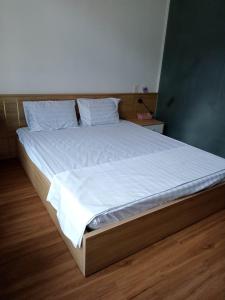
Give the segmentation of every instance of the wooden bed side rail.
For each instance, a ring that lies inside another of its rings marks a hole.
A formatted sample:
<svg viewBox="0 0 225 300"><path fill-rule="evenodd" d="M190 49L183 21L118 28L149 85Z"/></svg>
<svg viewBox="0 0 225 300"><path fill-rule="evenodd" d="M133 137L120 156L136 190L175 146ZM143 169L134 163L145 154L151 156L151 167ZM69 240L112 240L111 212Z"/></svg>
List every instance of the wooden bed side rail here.
<svg viewBox="0 0 225 300"><path fill-rule="evenodd" d="M36 190L38 194L49 214L49 215L56 226L65 243L70 251L79 268L84 275L85 273L85 251L84 247L80 248L75 248L72 243L63 233L59 224L57 217L56 211L50 203L46 200L47 196L50 186L50 182L43 174L33 163L29 158L25 151L23 145L17 140L17 145L19 157L22 165L25 171Z"/></svg>
<svg viewBox="0 0 225 300"><path fill-rule="evenodd" d="M138 251L186 227L191 225L212 214L225 208L225 183L177 201L173 204L169 204L159 209L152 210L125 221L88 233L84 235L84 243L86 251L86 257L85 276L89 275Z"/></svg>

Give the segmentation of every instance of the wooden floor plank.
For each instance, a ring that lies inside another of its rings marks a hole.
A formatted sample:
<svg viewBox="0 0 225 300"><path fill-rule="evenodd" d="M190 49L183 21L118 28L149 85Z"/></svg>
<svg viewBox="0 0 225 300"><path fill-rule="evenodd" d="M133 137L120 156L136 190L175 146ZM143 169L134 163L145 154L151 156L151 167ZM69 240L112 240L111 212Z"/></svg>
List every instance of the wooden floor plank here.
<svg viewBox="0 0 225 300"><path fill-rule="evenodd" d="M85 279L80 272L35 191L17 160L0 161L0 299L83 299L114 299L118 300L129 299L166 299L170 300L189 299L225 299L225 211L220 212L186 229L111 266Z"/></svg>

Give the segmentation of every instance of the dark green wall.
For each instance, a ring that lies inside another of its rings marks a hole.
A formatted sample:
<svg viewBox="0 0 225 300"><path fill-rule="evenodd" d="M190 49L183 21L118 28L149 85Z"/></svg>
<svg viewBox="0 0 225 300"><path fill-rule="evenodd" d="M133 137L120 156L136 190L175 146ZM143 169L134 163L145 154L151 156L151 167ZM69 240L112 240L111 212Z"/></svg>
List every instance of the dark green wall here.
<svg viewBox="0 0 225 300"><path fill-rule="evenodd" d="M166 122L166 133L167 135L221 156L225 157L225 0L171 0L169 17L159 93L158 107L157 112L157 118Z"/></svg>

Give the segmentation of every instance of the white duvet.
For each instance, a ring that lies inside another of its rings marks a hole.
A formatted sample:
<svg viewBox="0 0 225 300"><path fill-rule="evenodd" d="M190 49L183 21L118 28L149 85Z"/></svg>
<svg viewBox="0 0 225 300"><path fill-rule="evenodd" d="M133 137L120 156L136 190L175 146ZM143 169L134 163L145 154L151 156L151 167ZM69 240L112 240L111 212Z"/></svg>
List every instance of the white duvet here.
<svg viewBox="0 0 225 300"><path fill-rule="evenodd" d="M48 195L48 199L57 211L57 216L63 232L73 243L77 247L81 246L82 237L86 227L97 228L128 217L151 208L196 192L221 182L225 179L225 160L216 156L128 122L123 122L114 125L85 127L47 132L30 132L26 129L19 129L17 133L29 156L38 167L51 181L51 187Z"/></svg>

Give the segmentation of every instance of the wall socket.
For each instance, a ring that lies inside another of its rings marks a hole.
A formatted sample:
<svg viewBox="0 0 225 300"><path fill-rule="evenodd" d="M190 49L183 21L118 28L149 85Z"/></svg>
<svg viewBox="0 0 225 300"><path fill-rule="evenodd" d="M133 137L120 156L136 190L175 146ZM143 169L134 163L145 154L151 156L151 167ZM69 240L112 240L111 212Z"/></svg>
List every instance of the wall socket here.
<svg viewBox="0 0 225 300"><path fill-rule="evenodd" d="M133 84L133 87L132 92L135 93L148 93L149 91L149 87L147 85L139 84Z"/></svg>

